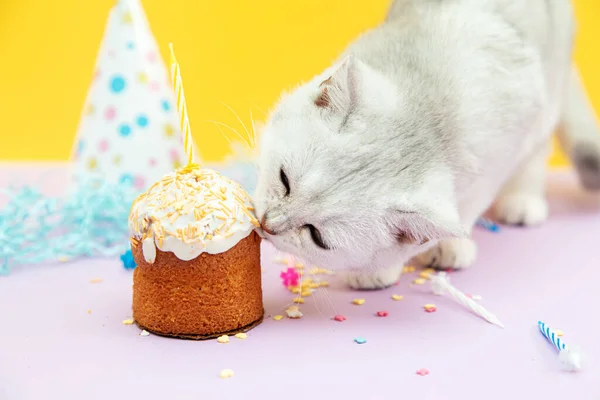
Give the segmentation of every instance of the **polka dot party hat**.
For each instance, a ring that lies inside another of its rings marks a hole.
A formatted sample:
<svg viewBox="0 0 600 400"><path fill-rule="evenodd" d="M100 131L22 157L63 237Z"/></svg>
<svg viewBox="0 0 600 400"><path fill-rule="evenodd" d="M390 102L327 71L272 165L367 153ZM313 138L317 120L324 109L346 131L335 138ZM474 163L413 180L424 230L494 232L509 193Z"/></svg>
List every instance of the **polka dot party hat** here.
<svg viewBox="0 0 600 400"><path fill-rule="evenodd" d="M143 191L165 174L187 162L183 145L183 139L180 131L173 89L166 67L160 56L157 45L139 0L120 0L111 10L96 63L94 76L88 93L73 150L74 179L100 178L110 184L129 184L137 191Z"/></svg>

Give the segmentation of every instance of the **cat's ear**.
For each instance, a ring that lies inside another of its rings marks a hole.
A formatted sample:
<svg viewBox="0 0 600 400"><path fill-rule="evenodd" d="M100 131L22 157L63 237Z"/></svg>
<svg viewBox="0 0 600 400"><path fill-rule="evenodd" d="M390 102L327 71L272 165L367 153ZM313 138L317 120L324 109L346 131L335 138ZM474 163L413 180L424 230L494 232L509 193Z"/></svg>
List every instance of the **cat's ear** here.
<svg viewBox="0 0 600 400"><path fill-rule="evenodd" d="M358 81L357 83L358 73L357 62L351 53L338 65L330 77L320 83L318 93L314 100L314 104L318 107L336 113L344 114L348 113L356 102L358 97Z"/></svg>
<svg viewBox="0 0 600 400"><path fill-rule="evenodd" d="M397 241L403 244L408 244L421 245L433 240L463 237L467 236L467 232L462 225L456 208L451 206L440 208L427 208L412 212L396 211L394 213L393 231Z"/></svg>

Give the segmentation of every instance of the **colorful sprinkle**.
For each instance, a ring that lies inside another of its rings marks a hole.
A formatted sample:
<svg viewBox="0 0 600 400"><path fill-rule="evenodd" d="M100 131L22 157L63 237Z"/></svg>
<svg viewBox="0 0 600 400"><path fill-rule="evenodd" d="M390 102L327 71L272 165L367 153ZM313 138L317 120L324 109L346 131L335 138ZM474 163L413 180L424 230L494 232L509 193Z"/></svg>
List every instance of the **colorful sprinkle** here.
<svg viewBox="0 0 600 400"><path fill-rule="evenodd" d="M414 284L418 285L422 285L426 283L426 279L420 278L418 278L414 280L413 283Z"/></svg>
<svg viewBox="0 0 600 400"><path fill-rule="evenodd" d="M367 340L365 338L361 337L356 337L355 339L354 337L354 342L356 342L358 344L363 344L367 342Z"/></svg>
<svg viewBox="0 0 600 400"><path fill-rule="evenodd" d="M273 319L277 321L282 320L283 318L283 316L281 315L277 315L273 316Z"/></svg>
<svg viewBox="0 0 600 400"><path fill-rule="evenodd" d="M406 266L403 268L403 272L406 273L411 273L416 271L416 268L413 266Z"/></svg>
<svg viewBox="0 0 600 400"><path fill-rule="evenodd" d="M217 342L220 343L228 343L230 340L228 335L222 335L217 338Z"/></svg>
<svg viewBox="0 0 600 400"><path fill-rule="evenodd" d="M230 369L223 369L220 373L220 378L225 379L233 377L234 373L234 371Z"/></svg>
<svg viewBox="0 0 600 400"><path fill-rule="evenodd" d="M362 298L359 298L352 300L352 303L356 305L362 305L364 304L366 300Z"/></svg>
<svg viewBox="0 0 600 400"><path fill-rule="evenodd" d="M134 319L126 319L122 321L122 324L125 325L133 325L134 323Z"/></svg>
<svg viewBox="0 0 600 400"><path fill-rule="evenodd" d="M300 297L298 297L294 299L293 302L297 304L304 304L305 302L304 298Z"/></svg>
<svg viewBox="0 0 600 400"><path fill-rule="evenodd" d="M396 294L394 294L390 297L394 300L397 301L403 300L404 296Z"/></svg>
<svg viewBox="0 0 600 400"><path fill-rule="evenodd" d="M554 330L554 332L558 337L562 337L564 334L564 332L560 330Z"/></svg>
<svg viewBox="0 0 600 400"><path fill-rule="evenodd" d="M347 318L345 316L341 315L336 315L334 318L335 321L342 322L346 320Z"/></svg>
<svg viewBox="0 0 600 400"><path fill-rule="evenodd" d="M429 375L429 370L425 368L422 368L416 371L417 376L418 375L423 376Z"/></svg>
<svg viewBox="0 0 600 400"><path fill-rule="evenodd" d="M375 314L379 317L386 317L388 316L388 312L386 311L379 311Z"/></svg>
<svg viewBox="0 0 600 400"><path fill-rule="evenodd" d="M142 330L139 335L140 336L145 337L150 335L150 333L148 331L144 330Z"/></svg>
<svg viewBox="0 0 600 400"><path fill-rule="evenodd" d="M162 109L167 112L171 110L171 108L170 104L167 100L163 100L161 103Z"/></svg>
<svg viewBox="0 0 600 400"><path fill-rule="evenodd" d="M120 255L120 259L125 269L135 269L136 267L137 266L133 257L132 251L129 249L124 253Z"/></svg>
<svg viewBox="0 0 600 400"><path fill-rule="evenodd" d="M429 313L437 311L437 307L433 304L427 304L425 305L424 306L424 310Z"/></svg>
<svg viewBox="0 0 600 400"><path fill-rule="evenodd" d="M241 333L237 333L233 336L238 339L242 339L242 340L247 338L249 336L246 333L240 332Z"/></svg>
<svg viewBox="0 0 600 400"><path fill-rule="evenodd" d="M93 284L98 283L100 283L104 280L101 278L94 278L89 281L89 282Z"/></svg>
<svg viewBox="0 0 600 400"><path fill-rule="evenodd" d="M303 315L298 306L291 306L286 309L286 313L288 317L289 318L293 319L297 319L303 317Z"/></svg>
<svg viewBox="0 0 600 400"><path fill-rule="evenodd" d="M293 268L287 268L287 270L283 271L280 273L280 277L283 281L283 285L288 287L293 286L297 286L298 284L298 280L300 276L298 272Z"/></svg>

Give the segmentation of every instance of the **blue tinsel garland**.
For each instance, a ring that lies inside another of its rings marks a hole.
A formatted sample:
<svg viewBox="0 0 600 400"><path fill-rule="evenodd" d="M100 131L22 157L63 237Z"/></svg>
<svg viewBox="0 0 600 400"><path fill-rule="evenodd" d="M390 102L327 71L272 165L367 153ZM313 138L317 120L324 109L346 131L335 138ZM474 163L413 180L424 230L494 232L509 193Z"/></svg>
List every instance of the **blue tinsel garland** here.
<svg viewBox="0 0 600 400"><path fill-rule="evenodd" d="M114 256L123 252L128 246L128 230L127 221L131 205L136 195L130 185L123 184L117 185L109 184L94 180L80 181L76 190L63 198L47 197L38 190L31 187L4 189L9 198L9 203L0 210L0 274L8 274L11 266L19 264L34 264L51 261L65 261L84 256Z"/></svg>

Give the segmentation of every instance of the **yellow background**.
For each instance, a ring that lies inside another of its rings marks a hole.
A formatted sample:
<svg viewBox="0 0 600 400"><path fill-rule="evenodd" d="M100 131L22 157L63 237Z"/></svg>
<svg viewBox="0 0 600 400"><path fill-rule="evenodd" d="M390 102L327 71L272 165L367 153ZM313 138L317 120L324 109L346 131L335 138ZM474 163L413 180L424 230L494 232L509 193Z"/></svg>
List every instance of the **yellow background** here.
<svg viewBox="0 0 600 400"><path fill-rule="evenodd" d="M203 158L208 161L217 161L229 152L229 146L216 127L206 120L217 120L242 131L241 125L221 102L229 104L249 126L251 110L256 119L263 119L281 91L311 77L331 62L345 45L360 32L377 24L384 16L390 0L351 1L345 0L143 0L143 4L164 59L168 60L168 41L175 43L184 81L192 128L196 142L200 144ZM115 0L0 0L0 160L64 160L68 159L109 10ZM600 111L600 55L597 42L600 37L600 2L596 0L575 0L579 24L576 57L596 109ZM556 152L551 160L554 165L561 165L565 159Z"/></svg>

